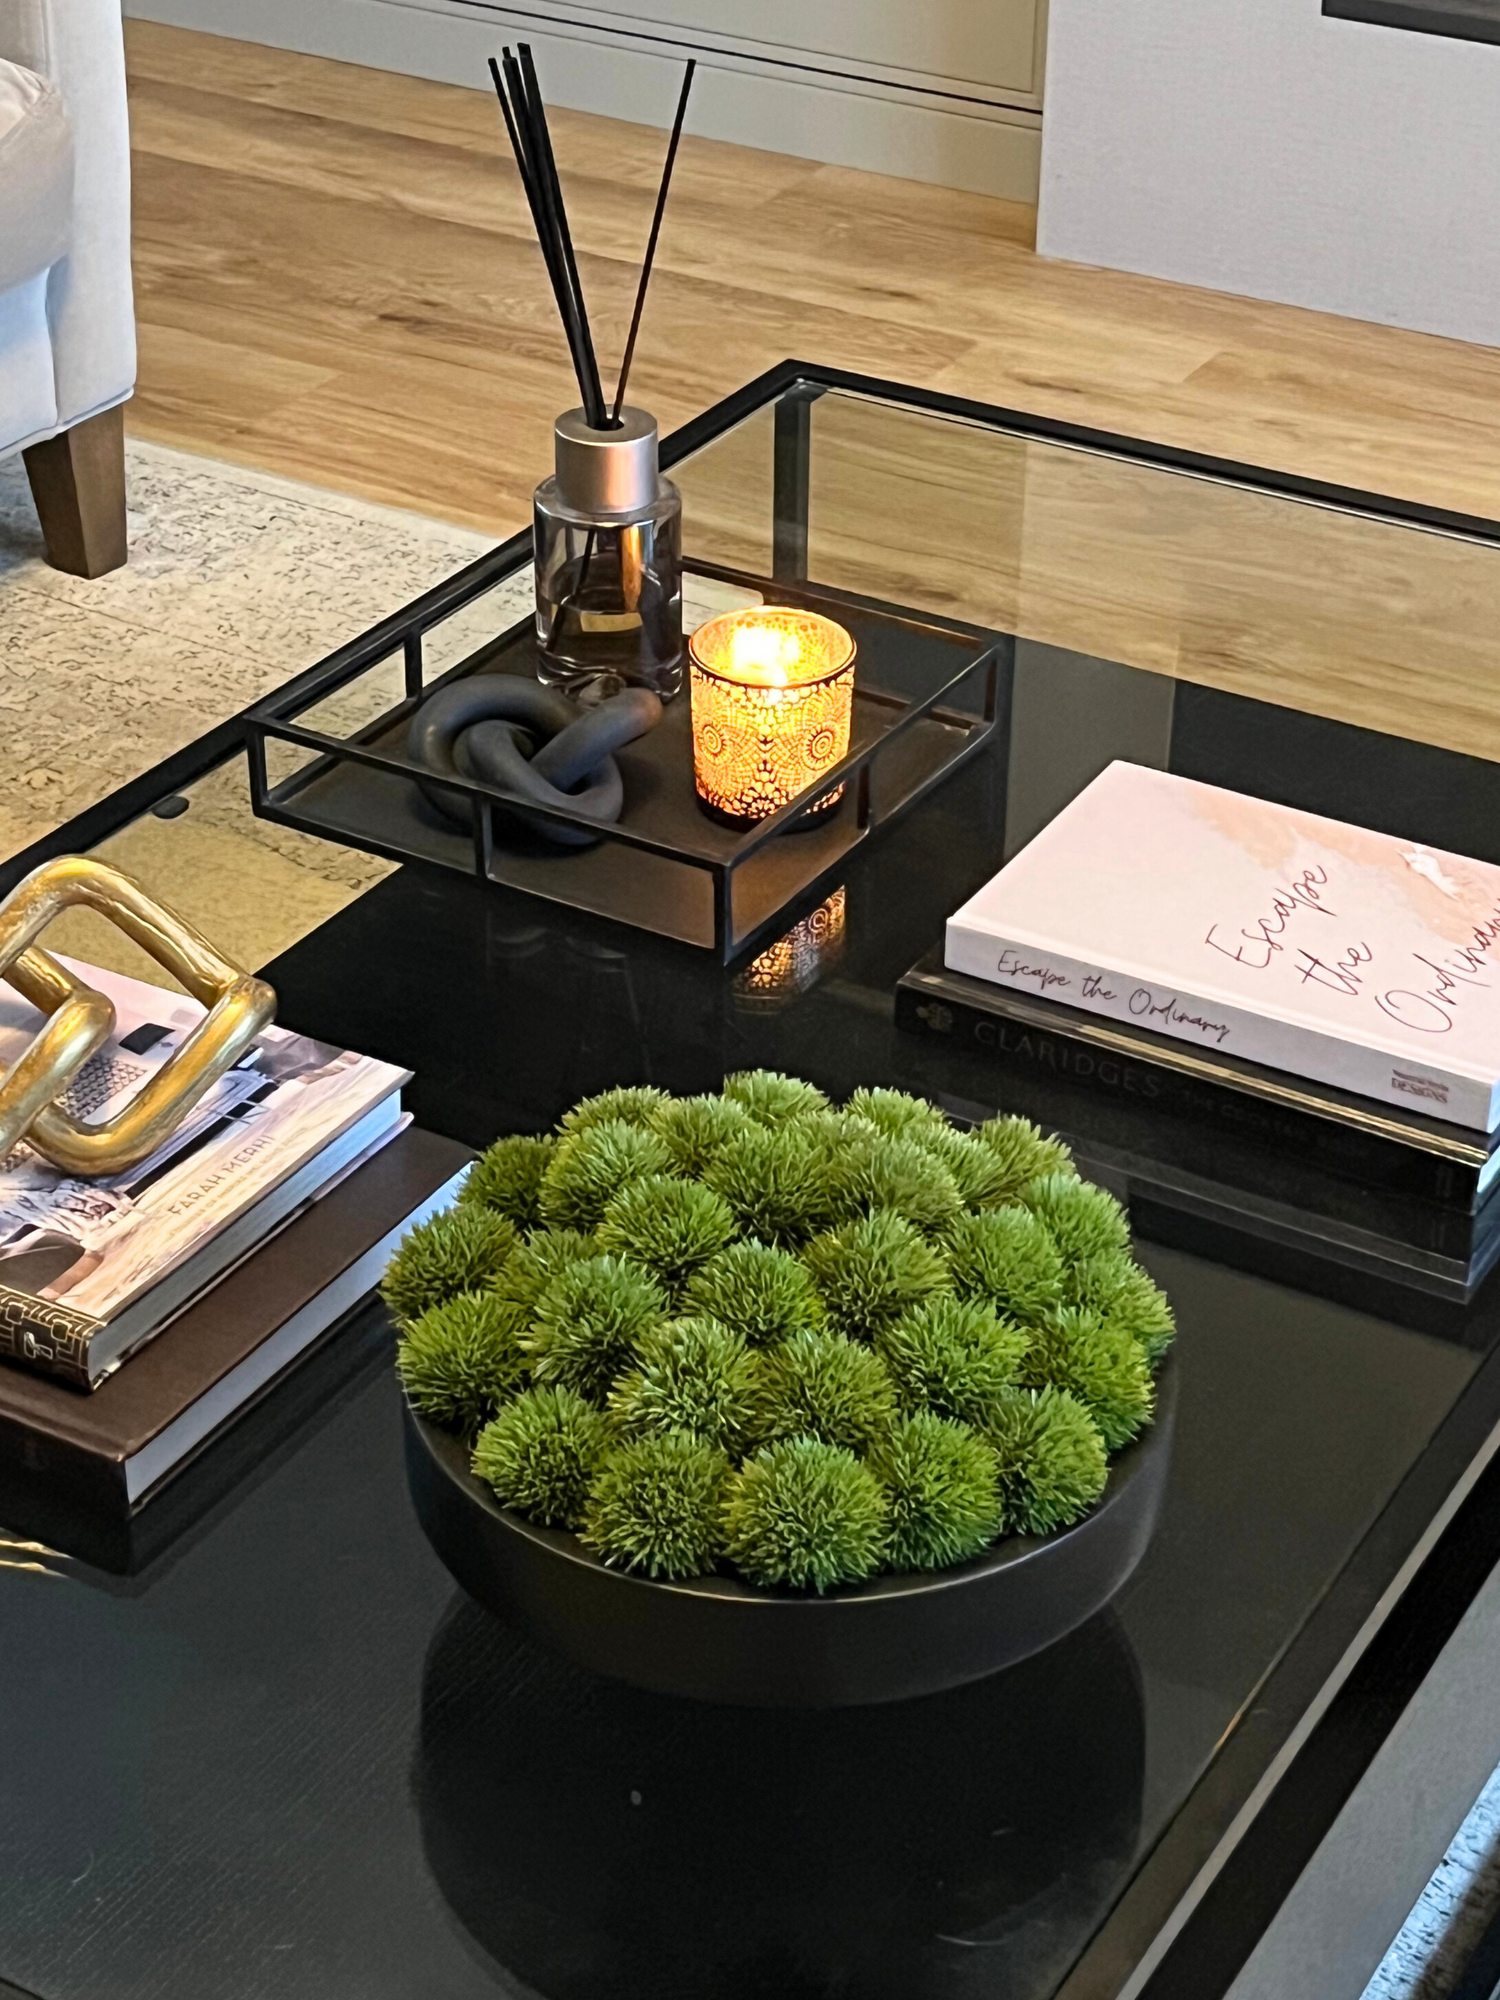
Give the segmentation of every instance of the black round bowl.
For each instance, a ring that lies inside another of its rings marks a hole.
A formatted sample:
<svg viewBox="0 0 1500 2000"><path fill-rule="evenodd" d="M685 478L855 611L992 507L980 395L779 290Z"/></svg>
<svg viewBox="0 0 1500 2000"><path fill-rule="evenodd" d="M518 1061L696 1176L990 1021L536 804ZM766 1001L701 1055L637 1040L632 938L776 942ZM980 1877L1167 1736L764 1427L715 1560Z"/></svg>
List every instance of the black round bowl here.
<svg viewBox="0 0 1500 2000"><path fill-rule="evenodd" d="M903 1700L975 1681L1039 1652L1077 1627L1110 1600L1139 1562L1156 1524L1170 1459L1177 1367L1170 1357L1159 1374L1156 1424L1115 1459L1102 1500L1079 1524L1050 1538L1010 1537L968 1564L931 1574L893 1574L819 1596L760 1588L724 1575L666 1583L610 1569L567 1533L538 1526L505 1509L471 1472L464 1444L405 1408L408 1482L422 1528L456 1581L481 1605L595 1671L667 1694L753 1706L832 1707Z"/></svg>

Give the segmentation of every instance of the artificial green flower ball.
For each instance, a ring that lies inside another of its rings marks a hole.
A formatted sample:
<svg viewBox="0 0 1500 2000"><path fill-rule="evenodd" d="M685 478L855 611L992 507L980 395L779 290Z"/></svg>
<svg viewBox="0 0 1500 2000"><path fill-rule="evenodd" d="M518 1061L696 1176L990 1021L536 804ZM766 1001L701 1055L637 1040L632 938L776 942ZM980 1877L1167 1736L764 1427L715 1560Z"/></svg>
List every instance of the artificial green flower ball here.
<svg viewBox="0 0 1500 2000"><path fill-rule="evenodd" d="M503 1408L482 1430L473 1449L474 1474L489 1485L501 1502L541 1524L577 1529L582 1523L590 1486L610 1447L609 1431L603 1415L565 1387L534 1387Z"/></svg>
<svg viewBox="0 0 1500 2000"><path fill-rule="evenodd" d="M807 1222L813 1232L866 1211L867 1204L845 1196L840 1184L849 1171L851 1153L858 1148L862 1154L882 1139L878 1128L867 1120L830 1107L799 1116L787 1130L806 1151L811 1192L808 1199Z"/></svg>
<svg viewBox="0 0 1500 2000"><path fill-rule="evenodd" d="M697 1576L712 1568L722 1537L721 1500L730 1465L722 1450L681 1432L668 1432L625 1442L611 1451L592 1482L581 1537L606 1563L671 1580Z"/></svg>
<svg viewBox="0 0 1500 2000"><path fill-rule="evenodd" d="M1130 1246L1129 1221L1120 1203L1103 1188L1070 1175L1051 1174L1027 1184L1021 1195L1026 1206L1049 1231L1061 1255L1070 1265L1107 1254L1128 1254Z"/></svg>
<svg viewBox="0 0 1500 2000"><path fill-rule="evenodd" d="M711 1318L690 1318L665 1322L640 1337L638 1367L618 1377L608 1397L608 1416L619 1435L632 1436L678 1431L737 1454L745 1449L758 1427L758 1361L741 1336Z"/></svg>
<svg viewBox="0 0 1500 2000"><path fill-rule="evenodd" d="M846 1110L851 1116L866 1120L887 1137L913 1138L948 1132L952 1129L941 1110L928 1101L898 1090L883 1088L860 1088L847 1099Z"/></svg>
<svg viewBox="0 0 1500 2000"><path fill-rule="evenodd" d="M726 1201L741 1234L778 1247L797 1247L821 1226L827 1212L827 1197L817 1153L807 1137L793 1124L773 1128L756 1122L747 1131L729 1138L717 1149L704 1171L702 1183Z"/></svg>
<svg viewBox="0 0 1500 2000"><path fill-rule="evenodd" d="M597 1239L576 1230L534 1230L515 1248L493 1283L497 1295L514 1304L523 1320L529 1321L549 1283L571 1265L600 1254Z"/></svg>
<svg viewBox="0 0 1500 2000"><path fill-rule="evenodd" d="M1006 1199L1019 1200L1027 1183L1052 1174L1070 1174L1074 1171L1070 1152L1059 1140L1046 1138L1034 1124L1020 1117L998 1117L978 1127L973 1136L989 1150L1005 1175Z"/></svg>
<svg viewBox="0 0 1500 2000"><path fill-rule="evenodd" d="M1154 1415L1154 1390L1144 1348L1124 1330L1107 1326L1096 1314L1081 1308L1059 1307L1044 1315L1031 1330L1031 1342L1024 1360L1023 1379L1028 1387L1052 1386L1069 1391L1088 1408L1098 1425L1107 1450L1115 1452L1135 1437Z"/></svg>
<svg viewBox="0 0 1500 2000"><path fill-rule="evenodd" d="M995 1536L1000 1526L999 1463L995 1449L970 1427L924 1410L898 1419L870 1452L868 1464L885 1489L889 1512L889 1564L897 1570L929 1570L947 1567L977 1556Z"/></svg>
<svg viewBox="0 0 1500 2000"><path fill-rule="evenodd" d="M626 1186L607 1206L597 1234L602 1249L644 1266L661 1282L670 1300L677 1298L694 1271L730 1243L736 1232L735 1217L724 1200L702 1185L664 1175L649 1175Z"/></svg>
<svg viewBox="0 0 1500 2000"><path fill-rule="evenodd" d="M828 1107L799 1115L795 1121L796 1130L813 1145L820 1171L826 1171L849 1144L876 1140L881 1137L880 1128L870 1120L856 1115L847 1109Z"/></svg>
<svg viewBox="0 0 1500 2000"><path fill-rule="evenodd" d="M923 1232L939 1231L962 1211L964 1205L955 1178L944 1163L923 1145L905 1137L886 1137L874 1131L869 1137L850 1141L835 1151L823 1171L832 1213L842 1218L886 1210L901 1217Z"/></svg>
<svg viewBox="0 0 1500 2000"><path fill-rule="evenodd" d="M824 1093L808 1082L771 1071L752 1070L725 1077L723 1092L725 1099L741 1106L752 1118L766 1125L777 1125L808 1113L826 1110L829 1102Z"/></svg>
<svg viewBox="0 0 1500 2000"><path fill-rule="evenodd" d="M467 1291L490 1289L517 1245L513 1223L481 1207L457 1207L416 1226L403 1238L386 1271L380 1287L381 1297L399 1324L406 1325L430 1309Z"/></svg>
<svg viewBox="0 0 1500 2000"><path fill-rule="evenodd" d="M1175 1319L1165 1294L1135 1261L1123 1253L1113 1252L1090 1259L1075 1268L1070 1278L1070 1291L1075 1302L1096 1311L1107 1325L1125 1331L1140 1344L1152 1371L1161 1364L1175 1337Z"/></svg>
<svg viewBox="0 0 1500 2000"><path fill-rule="evenodd" d="M938 1293L875 1335L875 1347L891 1375L902 1410L912 1413L928 1410L942 1416L977 1422L1001 1393L1019 1382L1030 1342L1026 1332L1001 1321L987 1302Z"/></svg>
<svg viewBox="0 0 1500 2000"><path fill-rule="evenodd" d="M895 1390L884 1362L868 1347L831 1332L802 1332L760 1354L757 1433L765 1443L806 1435L858 1452L868 1448L888 1429L896 1414Z"/></svg>
<svg viewBox="0 0 1500 2000"><path fill-rule="evenodd" d="M1042 1221L1022 1207L1005 1207L959 1216L945 1233L944 1246L950 1263L954 1288L960 1296L990 1304L1002 1316L1025 1325L1064 1299L1064 1260Z"/></svg>
<svg viewBox="0 0 1500 2000"><path fill-rule="evenodd" d="M652 1117L651 1128L667 1147L676 1172L690 1179L701 1179L712 1157L725 1142L751 1128L755 1122L742 1106L722 1097L701 1095L683 1099L669 1099Z"/></svg>
<svg viewBox="0 0 1500 2000"><path fill-rule="evenodd" d="M522 1338L537 1384L565 1386L593 1405L602 1407L617 1377L636 1364L641 1341L664 1317L667 1300L651 1276L615 1257L603 1255L569 1265L543 1292L532 1324Z"/></svg>
<svg viewBox="0 0 1500 2000"><path fill-rule="evenodd" d="M541 1180L557 1144L555 1138L517 1135L501 1138L472 1164L458 1199L460 1207L479 1206L508 1218L519 1229L531 1229L541 1221L538 1200Z"/></svg>
<svg viewBox="0 0 1500 2000"><path fill-rule="evenodd" d="M580 1101L561 1119L560 1129L564 1135L619 1121L631 1126L649 1126L670 1101L664 1091L652 1086L626 1086L614 1088Z"/></svg>
<svg viewBox="0 0 1500 2000"><path fill-rule="evenodd" d="M887 1558L888 1504L884 1489L870 1468L848 1451L815 1438L801 1437L765 1446L727 1479L723 1509L724 1548L731 1561L749 1580L766 1585L825 1590L836 1585L862 1581L876 1572Z"/></svg>
<svg viewBox="0 0 1500 2000"><path fill-rule="evenodd" d="M645 1128L616 1119L586 1125L564 1135L543 1176L539 1192L539 1209L547 1225L589 1231L596 1228L608 1203L632 1180L669 1171L672 1159L661 1139Z"/></svg>
<svg viewBox="0 0 1500 2000"><path fill-rule="evenodd" d="M801 1331L818 1329L825 1323L822 1303L806 1266L797 1258L756 1241L742 1239L727 1246L692 1275L686 1290L686 1308L693 1313L712 1317L740 1335L752 1347L768 1346Z"/></svg>
<svg viewBox="0 0 1500 2000"><path fill-rule="evenodd" d="M954 1180L963 1207L974 1211L1003 1205L1014 1200L1015 1196L1004 1161L975 1136L944 1127L940 1130L925 1129L913 1135L920 1146L944 1165Z"/></svg>
<svg viewBox="0 0 1500 2000"><path fill-rule="evenodd" d="M515 1310L489 1292L466 1292L430 1308L407 1324L397 1347L397 1371L412 1407L431 1421L463 1436L470 1436L525 1385L529 1364L519 1342Z"/></svg>
<svg viewBox="0 0 1500 2000"><path fill-rule="evenodd" d="M991 1409L982 1433L996 1450L1004 1524L1009 1532L1044 1536L1077 1522L1103 1494L1108 1475L1108 1460L1103 1438L1089 1410L1067 1391L1048 1387L1039 1391L1009 1390Z"/></svg>
<svg viewBox="0 0 1500 2000"><path fill-rule="evenodd" d="M950 1281L947 1262L909 1221L883 1210L827 1232L808 1245L803 1257L821 1296L830 1326L852 1338L869 1339Z"/></svg>

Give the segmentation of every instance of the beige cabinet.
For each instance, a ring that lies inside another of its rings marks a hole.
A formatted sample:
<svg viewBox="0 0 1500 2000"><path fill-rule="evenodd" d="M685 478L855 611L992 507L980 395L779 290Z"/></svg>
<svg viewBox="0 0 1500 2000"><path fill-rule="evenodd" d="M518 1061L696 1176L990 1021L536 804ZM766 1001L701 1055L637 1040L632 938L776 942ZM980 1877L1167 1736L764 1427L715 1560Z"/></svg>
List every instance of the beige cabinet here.
<svg viewBox="0 0 1500 2000"><path fill-rule="evenodd" d="M487 90L486 61L505 40L532 42L551 102L622 119L659 125L670 121L681 63L691 53L701 60L688 129L755 148L1025 201L1035 201L1039 184L1042 90L1048 0L310 0L123 0L125 13Z"/></svg>
<svg viewBox="0 0 1500 2000"><path fill-rule="evenodd" d="M663 58L673 65L694 52L703 64L692 128L749 145L1030 202L1037 194L1048 0L754 0L488 0L405 0L405 5L476 18L547 41L552 76L575 105L656 123L664 116Z"/></svg>
<svg viewBox="0 0 1500 2000"><path fill-rule="evenodd" d="M711 45L770 63L983 102L1002 101L1039 109L1046 0L846 0L761 0L752 8L736 0L594 0L586 10L602 22L615 16L624 30Z"/></svg>

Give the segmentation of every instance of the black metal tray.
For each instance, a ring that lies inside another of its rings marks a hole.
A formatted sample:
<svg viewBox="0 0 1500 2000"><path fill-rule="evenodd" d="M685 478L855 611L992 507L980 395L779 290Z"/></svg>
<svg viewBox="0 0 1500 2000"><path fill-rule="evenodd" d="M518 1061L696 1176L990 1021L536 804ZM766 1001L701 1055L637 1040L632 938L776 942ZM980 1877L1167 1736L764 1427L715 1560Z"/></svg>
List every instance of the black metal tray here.
<svg viewBox="0 0 1500 2000"><path fill-rule="evenodd" d="M908 809L985 742L995 728L1000 672L1014 641L814 585L767 580L717 565L691 562L688 571L762 593L766 601L825 611L852 630L858 646L850 754L818 783L758 826L740 832L709 821L694 800L688 691L669 703L661 726L618 754L626 785L626 813L618 825L600 828L567 811L531 813L604 835L597 847L563 851L520 826L503 808L522 801L494 786L454 778L444 786L475 801L473 836L458 830L423 797L404 744L410 715L435 688L472 673L533 674L536 644L530 618L485 643L440 677L425 679L422 625L398 636L405 693L381 703L380 692L390 657L317 669L255 707L248 716L252 803L259 817L388 857L451 868L715 951L725 961L747 950L794 904L811 894L870 833ZM336 694L346 713L377 707L343 734L309 724ZM836 809L808 824L809 808L841 785L845 794ZM272 755L295 766L273 780Z"/></svg>

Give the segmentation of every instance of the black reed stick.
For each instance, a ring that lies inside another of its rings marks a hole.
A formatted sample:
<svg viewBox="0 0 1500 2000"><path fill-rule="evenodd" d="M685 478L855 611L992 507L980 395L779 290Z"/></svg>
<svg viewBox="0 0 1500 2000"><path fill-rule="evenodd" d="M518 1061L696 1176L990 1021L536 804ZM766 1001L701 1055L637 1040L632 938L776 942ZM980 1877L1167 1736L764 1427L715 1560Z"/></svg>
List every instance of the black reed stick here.
<svg viewBox="0 0 1500 2000"><path fill-rule="evenodd" d="M582 390L582 359L564 292L564 279L558 259L555 238L543 206L537 175L530 122L525 111L523 86L518 66L508 47L504 52L504 78L492 57L489 65L544 262Z"/></svg>
<svg viewBox="0 0 1500 2000"><path fill-rule="evenodd" d="M696 59L690 59L687 64L664 164L663 172L648 240L611 416L611 425L618 425L634 354L670 184L696 65Z"/></svg>
<svg viewBox="0 0 1500 2000"><path fill-rule="evenodd" d="M536 232L539 245L551 278L551 262L548 252L545 224L531 176L523 141L514 118L499 65L494 57L489 57L488 65Z"/></svg>
<svg viewBox="0 0 1500 2000"><path fill-rule="evenodd" d="M545 114L528 49L525 53L532 90L508 47L503 50L503 72L491 57L489 66L569 348L587 420L593 427L602 428L606 422L604 401L581 288L566 231L565 211L546 129Z"/></svg>
<svg viewBox="0 0 1500 2000"><path fill-rule="evenodd" d="M588 402L588 369L583 346L579 300L573 290L562 254L557 217L541 155L535 108L531 102L520 64L507 46L503 52L503 65L514 121L521 138L530 190L538 221L539 242L568 341L583 402Z"/></svg>
<svg viewBox="0 0 1500 2000"><path fill-rule="evenodd" d="M586 371L580 379L586 416L591 427L602 428L606 422L603 392L583 293L541 93L529 44L516 45L526 85L529 106L534 123L535 138L545 203L555 218L561 258L575 310Z"/></svg>

